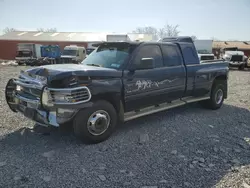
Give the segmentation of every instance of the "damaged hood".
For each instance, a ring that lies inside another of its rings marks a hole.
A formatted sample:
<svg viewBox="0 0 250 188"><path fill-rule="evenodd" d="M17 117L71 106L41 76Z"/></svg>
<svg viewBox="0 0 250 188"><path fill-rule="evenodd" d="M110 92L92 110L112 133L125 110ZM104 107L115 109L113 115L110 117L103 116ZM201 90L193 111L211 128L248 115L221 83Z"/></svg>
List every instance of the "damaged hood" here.
<svg viewBox="0 0 250 188"><path fill-rule="evenodd" d="M73 77L77 78L79 80L89 80L100 79L118 78L122 77L122 71L116 70L117 69L112 69L100 67L90 66L78 64L59 64L55 65L47 65L34 68L27 70L27 72L30 76L35 77L37 76L46 77L49 84L54 81L60 82L61 81L70 79Z"/></svg>

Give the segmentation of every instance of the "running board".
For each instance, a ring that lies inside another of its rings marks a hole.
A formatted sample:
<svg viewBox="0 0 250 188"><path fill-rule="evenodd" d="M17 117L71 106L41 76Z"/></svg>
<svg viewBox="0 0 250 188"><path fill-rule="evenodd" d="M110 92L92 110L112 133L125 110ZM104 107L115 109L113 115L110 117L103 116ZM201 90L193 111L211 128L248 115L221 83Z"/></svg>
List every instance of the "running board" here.
<svg viewBox="0 0 250 188"><path fill-rule="evenodd" d="M157 105L144 108L137 111L133 111L124 113L124 121L128 121L134 119L144 116L148 115L162 111L169 109L176 108L174 107L182 106L186 104L200 101L209 99L210 97L188 97L180 99L171 102L169 103L164 103Z"/></svg>

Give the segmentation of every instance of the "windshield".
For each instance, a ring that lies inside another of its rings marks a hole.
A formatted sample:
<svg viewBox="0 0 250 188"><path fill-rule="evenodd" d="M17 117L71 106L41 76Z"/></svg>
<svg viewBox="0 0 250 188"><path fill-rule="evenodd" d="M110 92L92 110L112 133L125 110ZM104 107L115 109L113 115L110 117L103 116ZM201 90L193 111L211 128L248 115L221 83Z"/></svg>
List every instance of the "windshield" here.
<svg viewBox="0 0 250 188"><path fill-rule="evenodd" d="M132 52L134 48L129 44L127 43L107 43L100 45L98 48L91 53L90 54L87 58L83 60L82 64L87 65L94 66L98 66L108 68L119 69L124 62Z"/></svg>
<svg viewBox="0 0 250 188"><path fill-rule="evenodd" d="M77 50L67 49L63 50L63 51L62 55L75 56L77 55Z"/></svg>
<svg viewBox="0 0 250 188"><path fill-rule="evenodd" d="M92 53L95 49L91 48L87 48L86 51L87 56L88 55Z"/></svg>
<svg viewBox="0 0 250 188"><path fill-rule="evenodd" d="M17 51L17 53L16 57L31 57L32 56L32 52L30 51Z"/></svg>
<svg viewBox="0 0 250 188"><path fill-rule="evenodd" d="M238 48L234 47L232 48L224 48L224 51L238 51Z"/></svg>

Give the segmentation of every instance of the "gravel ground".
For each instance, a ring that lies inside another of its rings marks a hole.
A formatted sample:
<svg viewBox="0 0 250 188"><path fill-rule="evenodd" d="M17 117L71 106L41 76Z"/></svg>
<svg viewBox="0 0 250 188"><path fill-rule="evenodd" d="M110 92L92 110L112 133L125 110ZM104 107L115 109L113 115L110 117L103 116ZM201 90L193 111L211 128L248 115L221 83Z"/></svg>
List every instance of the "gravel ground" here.
<svg viewBox="0 0 250 188"><path fill-rule="evenodd" d="M21 115L11 112L5 103L4 88L8 79L17 75L20 69L25 67L2 67L0 69L0 153L0 187L57 187L92 187L96 188L115 187L143 187L147 188L190 187L204 188L209 187L237 187L250 188L250 182L250 106L250 71L242 71L234 70L230 71L229 96L222 108L216 111L204 109L198 105L194 104L155 114L129 122L121 126L110 139L97 145L85 145L76 140L71 132L52 131L47 134L40 134L32 129L34 124Z"/></svg>

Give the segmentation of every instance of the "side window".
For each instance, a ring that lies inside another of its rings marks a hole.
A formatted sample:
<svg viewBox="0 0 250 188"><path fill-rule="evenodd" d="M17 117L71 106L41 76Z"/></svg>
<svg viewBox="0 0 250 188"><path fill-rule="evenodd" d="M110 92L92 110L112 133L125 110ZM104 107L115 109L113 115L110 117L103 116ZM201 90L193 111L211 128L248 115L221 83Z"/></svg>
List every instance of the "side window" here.
<svg viewBox="0 0 250 188"><path fill-rule="evenodd" d="M183 45L182 48L183 55L185 60L185 62L187 65L190 64L195 64L199 62L197 62L198 60L197 55L195 53L195 49L194 51L192 47Z"/></svg>
<svg viewBox="0 0 250 188"><path fill-rule="evenodd" d="M76 56L79 56L79 50L77 50L77 52Z"/></svg>
<svg viewBox="0 0 250 188"><path fill-rule="evenodd" d="M177 46L175 45L171 45L163 44L162 47L163 56L164 58L164 62L165 66L178 66L182 64L182 60L180 52Z"/></svg>
<svg viewBox="0 0 250 188"><path fill-rule="evenodd" d="M162 67L163 67L163 60L160 47L157 45L145 45L147 46L143 46L139 51L136 57L135 58L134 63L138 69L139 68L140 68L141 59L144 58L152 58L154 59L155 67L155 68Z"/></svg>

